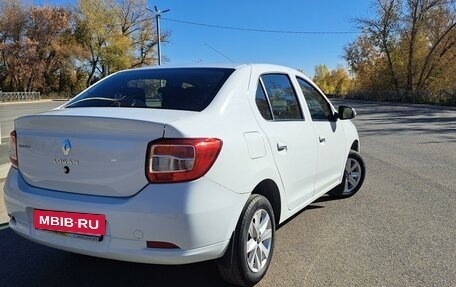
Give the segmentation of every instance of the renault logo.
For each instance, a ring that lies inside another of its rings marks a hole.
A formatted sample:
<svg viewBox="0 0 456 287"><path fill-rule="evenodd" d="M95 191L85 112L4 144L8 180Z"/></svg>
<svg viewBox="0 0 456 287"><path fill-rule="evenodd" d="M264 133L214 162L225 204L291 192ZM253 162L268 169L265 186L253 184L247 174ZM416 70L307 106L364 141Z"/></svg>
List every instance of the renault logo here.
<svg viewBox="0 0 456 287"><path fill-rule="evenodd" d="M63 144L62 151L65 156L68 156L70 153L72 146L71 148L71 144L69 140L70 139L65 139Z"/></svg>

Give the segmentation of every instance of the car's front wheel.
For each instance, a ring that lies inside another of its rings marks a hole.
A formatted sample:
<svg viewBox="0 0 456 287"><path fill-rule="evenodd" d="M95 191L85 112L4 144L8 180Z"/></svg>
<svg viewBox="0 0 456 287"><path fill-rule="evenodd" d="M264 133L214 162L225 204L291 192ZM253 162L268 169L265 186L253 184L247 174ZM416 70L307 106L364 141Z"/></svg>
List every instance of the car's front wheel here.
<svg viewBox="0 0 456 287"><path fill-rule="evenodd" d="M270 264L274 248L275 234L275 220L273 210L270 203L264 196L255 194L250 196L243 210L232 238L229 246L223 258L217 262L220 273L223 278L230 283L240 286L251 286L259 282L265 274Z"/></svg>
<svg viewBox="0 0 456 287"><path fill-rule="evenodd" d="M329 192L328 193L329 195L337 197L350 197L354 195L361 187L364 181L366 170L365 164L363 159L359 153L352 150L349 154L347 159L343 177L341 184L336 187Z"/></svg>

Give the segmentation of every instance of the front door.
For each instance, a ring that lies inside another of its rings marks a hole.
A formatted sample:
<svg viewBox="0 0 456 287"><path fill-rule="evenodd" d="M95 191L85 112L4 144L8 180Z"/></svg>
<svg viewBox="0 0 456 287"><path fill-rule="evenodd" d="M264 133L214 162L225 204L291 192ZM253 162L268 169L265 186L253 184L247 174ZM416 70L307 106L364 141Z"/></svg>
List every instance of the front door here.
<svg viewBox="0 0 456 287"><path fill-rule="evenodd" d="M298 82L300 86L307 104L312 120L312 124L314 131L318 148L318 172L315 183L315 193L327 191L338 184L342 177L345 164L345 136L343 126L340 121L334 119L333 112L330 104L324 96L308 82L298 77Z"/></svg>

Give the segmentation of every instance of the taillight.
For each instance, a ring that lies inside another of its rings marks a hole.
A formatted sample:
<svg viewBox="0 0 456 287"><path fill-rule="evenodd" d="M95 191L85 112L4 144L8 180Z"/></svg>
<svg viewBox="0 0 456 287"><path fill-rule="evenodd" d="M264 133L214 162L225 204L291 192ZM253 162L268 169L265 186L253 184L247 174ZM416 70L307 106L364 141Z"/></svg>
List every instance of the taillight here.
<svg viewBox="0 0 456 287"><path fill-rule="evenodd" d="M195 139L162 139L149 143L148 148L146 162L146 175L149 181L153 183L181 182L194 180L199 178L205 174L211 167L215 161L222 147L222 141L214 138L197 138Z"/></svg>
<svg viewBox="0 0 456 287"><path fill-rule="evenodd" d="M16 131L12 131L10 134L9 141L9 158L11 163L13 167L18 168L18 164L17 147L17 138Z"/></svg>

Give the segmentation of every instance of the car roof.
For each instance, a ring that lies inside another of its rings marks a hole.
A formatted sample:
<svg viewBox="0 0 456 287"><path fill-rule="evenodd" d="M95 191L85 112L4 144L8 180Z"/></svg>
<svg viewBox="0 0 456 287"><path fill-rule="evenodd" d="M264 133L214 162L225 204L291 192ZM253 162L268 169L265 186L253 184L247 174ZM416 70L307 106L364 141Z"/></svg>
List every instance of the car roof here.
<svg viewBox="0 0 456 287"><path fill-rule="evenodd" d="M180 68L221 68L234 69L238 69L245 66L258 67L262 67L263 69L280 70L288 69L295 70L295 69L285 66L273 64L259 63L203 63L195 63L191 64L166 64L158 66L151 66L136 68L137 69L147 70L152 69Z"/></svg>
<svg viewBox="0 0 456 287"><path fill-rule="evenodd" d="M196 63L192 64L165 64L158 66L150 66L138 68L136 69L143 69L147 70L152 69L157 69L176 68L222 68L233 69L237 69L240 67L245 65L246 64L225 63L219 64L215 63L207 64L199 63Z"/></svg>

